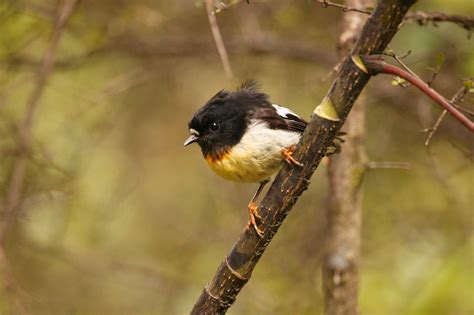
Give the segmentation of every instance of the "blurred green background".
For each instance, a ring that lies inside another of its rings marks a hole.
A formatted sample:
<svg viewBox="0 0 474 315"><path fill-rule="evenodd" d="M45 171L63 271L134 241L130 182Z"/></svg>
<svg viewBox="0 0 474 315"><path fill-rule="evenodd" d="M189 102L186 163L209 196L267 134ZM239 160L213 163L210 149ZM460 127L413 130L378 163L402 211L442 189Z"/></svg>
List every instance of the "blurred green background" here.
<svg viewBox="0 0 474 315"><path fill-rule="evenodd" d="M246 78L259 79L273 102L290 107L307 119L326 92L332 79L327 77L338 60L336 47L341 28L341 10L322 7L310 1L258 1L233 6L217 15L236 79L229 81L225 77L209 27L203 1L83 0L67 25L61 41L54 73L50 76L34 120L32 144L20 213L8 237L6 251L16 289L9 294L0 293L0 314L7 314L19 304L30 314L187 314L248 220L246 206L257 185L226 182L211 172L196 145L184 148L182 143L188 135L187 123L194 111L218 90L233 87ZM473 136L448 115L427 149L424 145L427 133L422 130L432 126L442 110L415 89L392 86L390 77L380 76L371 81L367 90L367 152L372 161L410 162L411 169L371 169L365 176L360 294L361 313L372 315L474 315L473 154ZM325 167L321 164L310 185L282 227L228 314L322 314L320 263L327 184ZM46 0L2 0L0 10L0 202L7 191L18 138L18 127L25 114L25 105L35 83L35 73L49 42L57 2ZM430 78L440 52L446 59L433 86L449 99L462 85L461 79L474 76L474 44L467 31L453 24L441 23L437 26L405 25L390 46L400 55L413 51L404 61L425 79ZM474 2L463 0L418 2L417 9L464 14L474 13ZM461 105L474 111L473 93L469 93ZM0 274L0 283L6 284L5 274Z"/></svg>

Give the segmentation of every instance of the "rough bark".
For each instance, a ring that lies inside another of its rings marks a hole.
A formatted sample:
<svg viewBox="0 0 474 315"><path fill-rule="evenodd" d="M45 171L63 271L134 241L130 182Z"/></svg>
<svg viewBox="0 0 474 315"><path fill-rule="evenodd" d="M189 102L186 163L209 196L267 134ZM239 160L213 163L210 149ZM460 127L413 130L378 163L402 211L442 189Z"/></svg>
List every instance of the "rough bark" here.
<svg viewBox="0 0 474 315"><path fill-rule="evenodd" d="M191 313L196 314L224 314L234 302L238 293L249 279L258 261L285 218L303 191L307 189L312 175L342 126L353 104L368 81L370 76L359 69L348 55L343 62L340 70L324 100L316 109L294 153L294 157L303 163L304 167L292 167L287 165L279 172L259 207L259 212L263 218L261 227L264 231L264 235L261 239L253 229L244 229L227 257L220 266L211 282L207 285L198 299ZM368 55L382 52L396 33L403 18L414 0L385 0L380 2L366 23L351 53Z"/></svg>
<svg viewBox="0 0 474 315"><path fill-rule="evenodd" d="M358 100L347 119L344 126L344 130L347 134L342 153L331 156L328 171L329 188L328 193L328 205L326 210L327 226L322 272L325 310L326 315L358 315L358 286L360 246L361 211L363 194L362 185L362 180L366 162L364 143L365 100L363 94ZM365 21L365 16L353 12L349 12L344 15L343 22L343 30L339 40L339 46L341 54L345 54L351 49L358 37ZM350 7L367 7L369 1L363 0L347 0L346 5Z"/></svg>

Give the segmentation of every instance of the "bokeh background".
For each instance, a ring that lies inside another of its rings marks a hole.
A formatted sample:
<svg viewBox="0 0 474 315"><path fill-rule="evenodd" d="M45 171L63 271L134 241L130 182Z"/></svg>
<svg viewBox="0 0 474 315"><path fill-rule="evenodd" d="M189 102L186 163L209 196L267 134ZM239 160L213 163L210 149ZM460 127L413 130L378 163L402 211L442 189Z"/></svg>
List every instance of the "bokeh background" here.
<svg viewBox="0 0 474 315"><path fill-rule="evenodd" d="M9 275L1 274L0 315L20 308L31 314L187 314L248 220L246 206L257 185L227 182L211 173L197 146L183 147L182 143L188 135L187 123L194 111L218 90L233 88L246 78L257 78L274 103L286 105L307 118L329 88L331 71L338 61L336 45L341 28L341 10L321 7L311 1L258 1L237 5L216 14L236 78L226 79L209 27L205 6L202 1L83 0L66 26L54 68L34 116L33 137L20 211L7 239L6 252L10 266ZM415 89L392 85L390 77L382 76L372 79L367 89L367 151L371 161L409 162L410 169L372 169L365 174L360 295L361 313L373 315L474 315L473 135L447 116L427 149L424 145L427 133L422 131L432 126L442 110ZM321 165L314 176L309 190L305 192L268 249L229 314L322 314L320 265L327 187L325 165ZM0 202L7 192L18 138L18 127L25 115L25 106L36 82L35 75L50 38L58 2L46 0L6 0L0 1ZM421 26L412 23L403 27L390 46L400 55L412 50L405 62L424 78L429 80L443 53L444 62L433 86L449 98L462 86L462 79L474 75L474 44L467 31L451 23ZM474 2L463 0L418 2L417 9L464 14L474 13ZM473 93L469 93L461 105L473 111ZM15 289L6 286L11 275Z"/></svg>

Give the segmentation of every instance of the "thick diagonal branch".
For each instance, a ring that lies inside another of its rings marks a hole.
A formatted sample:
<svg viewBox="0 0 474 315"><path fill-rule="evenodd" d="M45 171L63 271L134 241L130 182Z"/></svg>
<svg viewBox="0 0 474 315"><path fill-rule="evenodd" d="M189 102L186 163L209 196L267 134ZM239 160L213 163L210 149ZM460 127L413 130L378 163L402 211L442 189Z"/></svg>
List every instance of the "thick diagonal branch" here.
<svg viewBox="0 0 474 315"><path fill-rule="evenodd" d="M355 101L371 76L363 72L354 63L349 57L344 60L339 73L322 103L317 107L308 126L305 131L293 156L304 164L302 168L297 167L285 166L277 175L270 189L259 207L259 211L262 216L262 228L265 232L263 238L259 237L253 229L244 229L228 256L220 266L213 278L203 291L192 310L191 314L224 314L233 303L241 289L250 278L252 272L266 248L289 212L303 191L307 189L312 175L323 157L328 146L332 143L345 120ZM359 39L350 54L371 54L383 52L395 34L407 11L415 0L382 0L364 26Z"/></svg>

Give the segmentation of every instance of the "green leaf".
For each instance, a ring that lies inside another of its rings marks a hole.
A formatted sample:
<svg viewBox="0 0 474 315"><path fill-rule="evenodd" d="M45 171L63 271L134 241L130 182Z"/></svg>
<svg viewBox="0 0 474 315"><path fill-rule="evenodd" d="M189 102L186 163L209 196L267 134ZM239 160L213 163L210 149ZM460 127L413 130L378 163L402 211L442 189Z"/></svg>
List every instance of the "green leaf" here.
<svg viewBox="0 0 474 315"><path fill-rule="evenodd" d="M393 78L391 82L392 85L395 86L404 85L402 84L406 83L406 80L397 76Z"/></svg>

